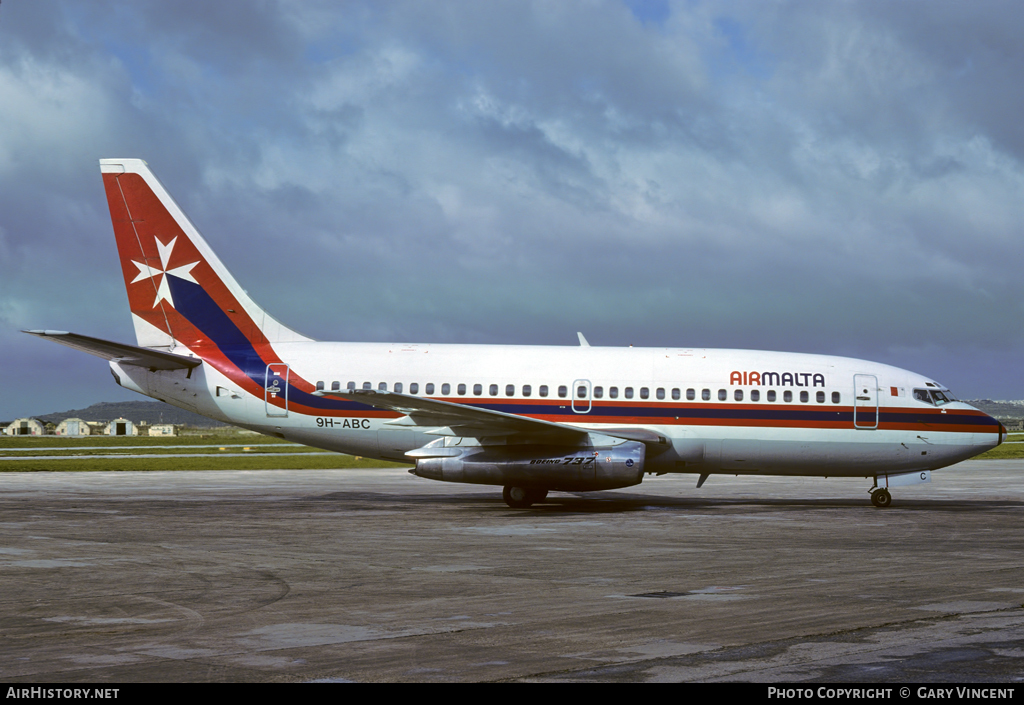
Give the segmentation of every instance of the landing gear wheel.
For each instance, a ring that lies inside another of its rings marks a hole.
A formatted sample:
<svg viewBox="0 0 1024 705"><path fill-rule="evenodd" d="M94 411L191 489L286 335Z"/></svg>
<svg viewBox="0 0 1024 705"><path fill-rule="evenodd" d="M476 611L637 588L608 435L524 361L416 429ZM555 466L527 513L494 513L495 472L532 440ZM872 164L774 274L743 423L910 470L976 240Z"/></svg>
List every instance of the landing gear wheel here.
<svg viewBox="0 0 1024 705"><path fill-rule="evenodd" d="M527 488L516 486L505 486L503 489L503 499L507 505L513 508L527 508L536 503L544 500L547 495L547 490Z"/></svg>
<svg viewBox="0 0 1024 705"><path fill-rule="evenodd" d="M873 505L880 508L885 508L890 506L892 499L890 494L887 489L881 488L874 490L871 494L871 500Z"/></svg>

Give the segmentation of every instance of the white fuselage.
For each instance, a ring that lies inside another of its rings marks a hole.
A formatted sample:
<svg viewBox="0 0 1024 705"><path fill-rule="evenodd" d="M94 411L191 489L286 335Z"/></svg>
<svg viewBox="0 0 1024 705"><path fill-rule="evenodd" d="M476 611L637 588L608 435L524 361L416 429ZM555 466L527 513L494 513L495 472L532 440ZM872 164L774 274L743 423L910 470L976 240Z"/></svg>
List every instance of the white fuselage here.
<svg viewBox="0 0 1024 705"><path fill-rule="evenodd" d="M913 390L941 391L932 379L895 367L848 358L819 355L738 350L296 342L274 346L283 364L248 369L245 379L207 363L193 371L149 372L112 363L123 384L143 393L232 424L324 449L389 460L407 460L403 454L451 433L441 429L394 425L400 414L351 402L322 399L299 391L291 382L300 379L321 389L384 389L591 429L643 428L666 436L670 447L647 458L645 472L737 473L868 477L937 469L968 458L1002 442L1002 426L965 403L921 401Z"/></svg>

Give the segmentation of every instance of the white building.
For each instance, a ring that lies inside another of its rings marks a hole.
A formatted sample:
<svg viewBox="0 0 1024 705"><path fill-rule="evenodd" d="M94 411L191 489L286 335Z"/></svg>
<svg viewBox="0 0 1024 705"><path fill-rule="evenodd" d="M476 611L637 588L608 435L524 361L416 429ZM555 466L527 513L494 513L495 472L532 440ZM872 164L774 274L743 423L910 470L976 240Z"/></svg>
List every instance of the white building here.
<svg viewBox="0 0 1024 705"><path fill-rule="evenodd" d="M105 435L118 436L133 436L138 435L138 430L135 424L129 420L124 418L119 418L113 420L106 425L103 432Z"/></svg>
<svg viewBox="0 0 1024 705"><path fill-rule="evenodd" d="M55 435L62 436L83 436L90 435L91 431L89 423L82 419L78 418L69 418L60 422L55 429Z"/></svg>
<svg viewBox="0 0 1024 705"><path fill-rule="evenodd" d="M42 436L45 432L45 427L44 423L36 419L27 417L17 419L8 426L4 431L5 435L14 436L28 435L35 436Z"/></svg>

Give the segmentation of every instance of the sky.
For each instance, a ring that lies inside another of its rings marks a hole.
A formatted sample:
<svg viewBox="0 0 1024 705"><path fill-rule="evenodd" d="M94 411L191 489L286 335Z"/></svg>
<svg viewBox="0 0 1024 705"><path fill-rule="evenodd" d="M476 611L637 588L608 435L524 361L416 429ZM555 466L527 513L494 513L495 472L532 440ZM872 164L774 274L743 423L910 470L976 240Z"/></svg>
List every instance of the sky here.
<svg viewBox="0 0 1024 705"><path fill-rule="evenodd" d="M1024 90L1024 4L1014 2L597 0L477 1L157 0L8 0L0 5L0 347L9 373L0 395L0 420L138 397L116 386L104 361L19 333L23 329L55 329L135 343L97 161L109 157L144 158L252 298L287 325L313 338L329 340L577 345L576 330L593 344L762 349L844 355L892 364L933 377L961 398L1024 399Z"/></svg>

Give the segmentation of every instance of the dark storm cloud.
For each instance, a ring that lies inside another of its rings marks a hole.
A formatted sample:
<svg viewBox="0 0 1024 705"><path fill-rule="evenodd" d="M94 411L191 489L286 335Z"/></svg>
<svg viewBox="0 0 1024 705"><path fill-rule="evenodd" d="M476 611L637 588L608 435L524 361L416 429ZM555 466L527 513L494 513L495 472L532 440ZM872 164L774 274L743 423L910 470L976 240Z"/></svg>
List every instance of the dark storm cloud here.
<svg viewBox="0 0 1024 705"><path fill-rule="evenodd" d="M1023 397L1024 381L1009 363L1024 350L1020 267L1024 198L1020 83L1022 11L1015 3L587 2L138 2L46 0L0 6L0 342L24 382L5 395L0 418L116 397L102 363L15 333L18 328L51 327L128 340L133 337L95 159L112 156L144 157L248 290L277 317L317 338L572 344L579 328L595 343L780 348L874 358L934 375L965 396Z"/></svg>

